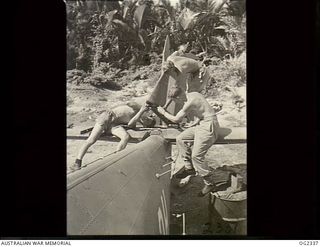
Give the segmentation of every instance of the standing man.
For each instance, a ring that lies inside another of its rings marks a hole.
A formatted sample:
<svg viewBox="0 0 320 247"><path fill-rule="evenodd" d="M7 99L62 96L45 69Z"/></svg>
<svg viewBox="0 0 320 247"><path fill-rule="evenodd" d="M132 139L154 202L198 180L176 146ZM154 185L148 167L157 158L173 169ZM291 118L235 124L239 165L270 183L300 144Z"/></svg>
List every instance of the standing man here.
<svg viewBox="0 0 320 247"><path fill-rule="evenodd" d="M186 93L187 100L184 104L182 109L178 112L176 116L172 115L164 110L161 106L156 109L166 118L175 123L181 122L185 116L191 115L198 119L195 126L188 128L178 135L176 139L179 155L177 162L183 162L185 169L179 178L185 177L189 175L196 175L196 170L202 178L204 182L204 188L199 192L199 196L203 196L210 192L215 190L215 185L212 179L212 175L207 164L205 162L205 156L210 147L214 144L218 137L218 132L219 124L216 116L216 112L214 108L212 108L203 95L197 92L193 92L189 93ZM186 143L193 141L193 149ZM179 100L178 96L175 100Z"/></svg>
<svg viewBox="0 0 320 247"><path fill-rule="evenodd" d="M153 91L149 96L146 102L147 104L141 108L139 112L132 118L128 124L130 126L132 126L139 120L143 113L149 109L148 106L161 105L166 105L165 102L166 95L169 78L171 76L175 81L173 87L170 91L175 91L177 87L184 91L189 92L199 92L206 86L208 82L211 78L209 72L204 65L197 56L190 53L185 53L185 47L183 47L166 58L168 59L162 63L162 73Z"/></svg>

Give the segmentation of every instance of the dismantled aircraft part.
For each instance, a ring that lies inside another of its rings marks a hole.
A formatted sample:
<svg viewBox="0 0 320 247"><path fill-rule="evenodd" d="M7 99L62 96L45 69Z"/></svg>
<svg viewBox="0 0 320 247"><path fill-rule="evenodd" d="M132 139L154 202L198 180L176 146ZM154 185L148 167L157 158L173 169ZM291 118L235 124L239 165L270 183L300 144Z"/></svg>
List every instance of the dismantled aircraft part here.
<svg viewBox="0 0 320 247"><path fill-rule="evenodd" d="M162 166L166 163L166 159L171 153L171 144L159 135L153 135L136 145L129 146L124 150L111 155L67 176L67 231L68 235L134 235L139 234L148 235L169 234L169 208L170 194L169 190L170 178L170 174L165 172ZM157 179L156 174L160 174L162 179Z"/></svg>

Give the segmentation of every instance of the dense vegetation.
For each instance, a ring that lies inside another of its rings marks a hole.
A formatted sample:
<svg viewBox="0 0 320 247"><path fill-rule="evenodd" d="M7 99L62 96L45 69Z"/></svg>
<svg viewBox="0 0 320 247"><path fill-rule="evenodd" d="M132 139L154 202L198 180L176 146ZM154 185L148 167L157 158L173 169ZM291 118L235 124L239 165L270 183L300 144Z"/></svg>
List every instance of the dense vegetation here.
<svg viewBox="0 0 320 247"><path fill-rule="evenodd" d="M186 45L189 52L203 56L206 64L210 66L216 82L224 81L227 85L229 80L232 86L242 85L246 81L245 64L245 51L246 47L245 36L246 32L245 25L245 0L182 0L174 6L170 5L170 0L126 0L122 2L98 1L79 1L67 1L67 57L68 81L78 83L90 83L97 86L105 84L114 89L119 88L112 79L121 70L137 68L161 61L161 55L166 35L170 37L171 48L175 50L181 45Z"/></svg>

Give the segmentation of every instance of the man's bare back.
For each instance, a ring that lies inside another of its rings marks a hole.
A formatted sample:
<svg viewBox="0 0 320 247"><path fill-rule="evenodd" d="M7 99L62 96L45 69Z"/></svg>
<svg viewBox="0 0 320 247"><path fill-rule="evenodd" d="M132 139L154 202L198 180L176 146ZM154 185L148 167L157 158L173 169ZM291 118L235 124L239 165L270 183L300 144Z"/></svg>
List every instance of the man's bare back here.
<svg viewBox="0 0 320 247"><path fill-rule="evenodd" d="M205 118L214 116L216 112L215 111L210 105L207 101L203 95L197 92L191 92L186 94L187 97L187 101L183 107L184 111L193 115L200 119L205 119Z"/></svg>
<svg viewBox="0 0 320 247"><path fill-rule="evenodd" d="M186 94L187 98L187 100L184 104L183 108L178 112L176 116L174 116L165 111L162 107L158 107L158 111L168 119L174 123L178 123L182 121L182 120L187 114L190 115L197 117L199 120L211 117L211 118L215 118L215 110L212 108L203 95L197 92L191 92Z"/></svg>
<svg viewBox="0 0 320 247"><path fill-rule="evenodd" d="M127 124L130 120L137 112L133 108L128 105L121 105L119 106L114 107L116 108L112 108L112 110L115 115L113 122L113 124Z"/></svg>
<svg viewBox="0 0 320 247"><path fill-rule="evenodd" d="M111 109L115 116L113 120L113 125L126 124L128 124L131 119L137 114L143 105L145 105L146 100L144 96L143 98L137 99L134 101L128 102L125 104L117 106ZM151 114L152 113L147 113L145 112L140 120L144 121L142 122L147 122L149 116L150 118Z"/></svg>

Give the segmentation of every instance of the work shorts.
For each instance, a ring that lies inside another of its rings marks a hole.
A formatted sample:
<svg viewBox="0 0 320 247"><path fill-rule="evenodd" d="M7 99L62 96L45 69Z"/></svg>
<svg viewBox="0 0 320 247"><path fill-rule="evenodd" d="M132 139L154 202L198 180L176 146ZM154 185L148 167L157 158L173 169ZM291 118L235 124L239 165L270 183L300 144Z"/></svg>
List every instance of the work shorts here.
<svg viewBox="0 0 320 247"><path fill-rule="evenodd" d="M113 117L116 115L111 111L105 111L99 115L96 120L96 124L97 124L103 127L106 134L111 134L111 129L114 127L112 123Z"/></svg>

